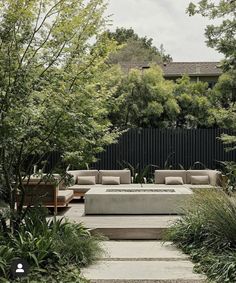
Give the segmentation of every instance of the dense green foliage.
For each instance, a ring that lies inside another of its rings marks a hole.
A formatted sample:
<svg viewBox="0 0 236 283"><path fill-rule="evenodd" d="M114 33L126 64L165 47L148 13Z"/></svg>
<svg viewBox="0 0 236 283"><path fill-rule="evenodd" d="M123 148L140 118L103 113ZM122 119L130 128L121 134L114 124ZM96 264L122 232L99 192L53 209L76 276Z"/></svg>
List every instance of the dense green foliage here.
<svg viewBox="0 0 236 283"><path fill-rule="evenodd" d="M196 264L196 270L203 272L212 280L219 283L234 282L236 281L236 202L234 197L230 197L223 192L213 190L195 193L192 201L185 210L186 214L173 225L170 229L167 238L172 241L185 252L188 253Z"/></svg>
<svg viewBox="0 0 236 283"><path fill-rule="evenodd" d="M185 75L181 78L177 79L176 83L174 87L174 96L180 108L180 110L176 120L176 127L183 127L192 128L211 127L212 125L212 120L211 114L209 110L213 107L212 101L212 97L213 97L208 89L208 83L200 82L191 82L189 77Z"/></svg>
<svg viewBox="0 0 236 283"><path fill-rule="evenodd" d="M205 33L208 46L213 48L225 55L225 59L222 62L222 66L226 73L221 76L218 83L215 88L216 107L211 111L215 117L215 121L222 127L236 129L236 55L236 0L222 0L218 1L206 0L200 0L197 5L191 2L187 10L190 16L197 14L199 14L210 19L217 19L219 23L218 25L207 25ZM230 144L233 150L235 148L236 140L236 136L223 135L222 139L225 144Z"/></svg>
<svg viewBox="0 0 236 283"><path fill-rule="evenodd" d="M166 127L173 128L177 127L186 128L200 128L221 127L232 128L235 122L235 113L232 108L234 104L234 97L231 90L235 87L235 81L232 76L232 72L225 73L220 78L214 89L209 89L207 82L192 82L186 74L175 82L164 79L161 68L154 64L148 69L143 70L131 69L127 75L117 68L113 75L117 77L116 82L118 86L116 91L110 99L111 104L109 117L113 125L122 129L126 129L136 127L160 127L158 128Z"/></svg>
<svg viewBox="0 0 236 283"><path fill-rule="evenodd" d="M13 259L20 258L24 258L29 264L31 268L31 274L28 279L29 280L30 276L37 276L42 277L42 283L43 281L43 276L52 278L55 277L65 276L66 268L72 269L72 274L67 274L68 278L73 276L73 271L79 275L79 268L87 265L93 262L98 257L101 252L99 244L100 241L98 237L91 236L88 230L84 228L81 224L75 224L62 220L46 220L45 214L39 209L34 209L27 213L24 221L12 235L10 228L0 225L0 270L3 275L0 279L11 279L10 269L10 265ZM67 281L59 281L63 282Z"/></svg>
<svg viewBox="0 0 236 283"><path fill-rule="evenodd" d="M113 124L122 128L139 127L169 127L175 119L180 110L173 95L173 83L169 81L164 80L161 69L157 66L153 66L152 68L144 71L133 69L129 72L128 76L124 75L116 93L114 94L113 98L116 103L110 114L110 118Z"/></svg>
<svg viewBox="0 0 236 283"><path fill-rule="evenodd" d="M207 45L215 49L221 53L225 55L225 60L223 65L226 70L235 70L236 66L236 48L235 50L236 42L236 0L219 0L215 1L209 0L202 0L197 3L199 4L190 3L188 10L189 15L201 14L201 15L210 19L217 19L220 23L217 25L207 25L205 33L207 40Z"/></svg>
<svg viewBox="0 0 236 283"><path fill-rule="evenodd" d="M112 39L116 41L119 47L117 51L111 54L108 61L111 64L118 64L129 69L130 65L135 64L143 64L153 62L160 63L164 61L171 61L172 59L169 54L165 54L162 44L159 49L153 45L152 38L148 39L147 37L141 37L136 34L132 28L127 29L125 28L117 28L114 32L108 31L108 35L110 39Z"/></svg>
<svg viewBox="0 0 236 283"><path fill-rule="evenodd" d="M0 0L0 147L0 167L1 189L5 194L5 199L10 203L11 209L15 211L15 200L17 190L23 191L22 178L32 174L33 164L46 165L49 156L45 153L52 151L60 151L65 162L75 162L78 167L95 160L95 154L102 150L103 146L114 141L117 135L116 131L111 132L110 123L107 117L110 97L113 91L110 85L110 73L105 62L110 52L115 49L115 44L108 38L105 32L107 28L103 13L106 6L103 0L68 0L26 1ZM29 156L37 157L29 163ZM20 204L16 210L21 213L22 208Z"/></svg>

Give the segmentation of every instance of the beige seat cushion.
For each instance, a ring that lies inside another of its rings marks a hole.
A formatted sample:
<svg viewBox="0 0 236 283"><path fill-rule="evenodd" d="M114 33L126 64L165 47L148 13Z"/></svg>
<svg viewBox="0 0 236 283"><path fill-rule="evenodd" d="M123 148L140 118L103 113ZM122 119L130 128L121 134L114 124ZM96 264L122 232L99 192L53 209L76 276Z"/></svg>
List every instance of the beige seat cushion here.
<svg viewBox="0 0 236 283"><path fill-rule="evenodd" d="M207 184L209 185L199 185L185 184L184 186L187 188L194 190L195 189L213 189L217 187Z"/></svg>
<svg viewBox="0 0 236 283"><path fill-rule="evenodd" d="M102 184L105 185L120 185L120 177L108 176L103 176L102 179Z"/></svg>
<svg viewBox="0 0 236 283"><path fill-rule="evenodd" d="M69 199L70 200L71 197L73 197L73 193L74 194L72 190L60 190L58 191L58 195L57 197L58 201L66 203Z"/></svg>
<svg viewBox="0 0 236 283"><path fill-rule="evenodd" d="M66 172L71 175L72 175L76 185L78 177L79 176L95 176L96 183L98 183L98 170L70 170Z"/></svg>
<svg viewBox="0 0 236 283"><path fill-rule="evenodd" d="M97 177L93 176L78 176L77 180L77 184L80 185L94 185L96 184L96 180L95 178Z"/></svg>
<svg viewBox="0 0 236 283"><path fill-rule="evenodd" d="M85 193L90 190L92 186L90 185L75 185L67 188L69 189L67 190L73 190L76 194L76 192L79 193Z"/></svg>
<svg viewBox="0 0 236 283"><path fill-rule="evenodd" d="M120 184L131 184L131 174L130 170L100 170L99 173L99 183L102 184L102 177L105 176L120 177Z"/></svg>
<svg viewBox="0 0 236 283"><path fill-rule="evenodd" d="M165 178L168 177L182 177L184 183L186 183L186 171L184 170L155 170L155 184L165 184Z"/></svg>

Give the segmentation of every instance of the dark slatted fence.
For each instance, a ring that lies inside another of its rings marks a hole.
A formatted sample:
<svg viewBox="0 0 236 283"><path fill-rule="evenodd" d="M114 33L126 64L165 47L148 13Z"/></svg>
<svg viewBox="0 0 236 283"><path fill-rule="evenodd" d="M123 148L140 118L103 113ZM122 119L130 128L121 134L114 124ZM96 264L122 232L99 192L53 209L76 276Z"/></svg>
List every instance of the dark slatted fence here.
<svg viewBox="0 0 236 283"><path fill-rule="evenodd" d="M118 143L107 146L104 152L98 154L98 162L92 165L93 168L102 169L119 169L123 166L119 165L123 160L135 166L140 163L140 168L144 168L146 165L151 164L159 166L161 168L167 167L171 164L173 168L179 169L181 164L186 170L193 166L195 162L200 162L208 168L219 168L220 166L218 161L228 160L232 160L236 161L236 152L226 152L225 147L219 139L222 133L233 134L231 130L217 129L151 129L132 129L122 135L119 139ZM195 165L195 168L200 168L200 165Z"/></svg>

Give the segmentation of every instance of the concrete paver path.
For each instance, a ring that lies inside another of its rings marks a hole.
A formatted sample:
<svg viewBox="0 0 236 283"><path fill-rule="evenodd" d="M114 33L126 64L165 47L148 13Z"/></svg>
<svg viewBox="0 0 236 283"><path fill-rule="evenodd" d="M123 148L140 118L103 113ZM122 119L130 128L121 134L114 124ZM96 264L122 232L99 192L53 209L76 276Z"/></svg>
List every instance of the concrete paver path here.
<svg viewBox="0 0 236 283"><path fill-rule="evenodd" d="M83 275L94 283L138 283L142 282L147 283L196 283L205 282L205 277L193 272L193 265L186 255L185 255L177 249L169 242L164 244L158 241L108 241L103 243L105 251L106 251L102 258L95 264L82 270Z"/></svg>

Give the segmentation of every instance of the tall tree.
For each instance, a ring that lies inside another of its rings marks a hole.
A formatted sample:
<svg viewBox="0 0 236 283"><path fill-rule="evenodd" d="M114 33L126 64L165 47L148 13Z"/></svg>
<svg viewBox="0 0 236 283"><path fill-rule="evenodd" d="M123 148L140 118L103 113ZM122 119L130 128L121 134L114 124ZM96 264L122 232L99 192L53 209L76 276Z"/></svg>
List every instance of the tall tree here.
<svg viewBox="0 0 236 283"><path fill-rule="evenodd" d="M190 16L197 14L201 14L201 15L210 19L216 19L222 22L218 25L207 25L205 33L206 37L208 46L213 48L225 55L225 60L223 65L226 70L232 69L236 69L236 13L236 0L220 0L215 1L209 0L200 0L197 5L191 2L187 10Z"/></svg>
<svg viewBox="0 0 236 283"><path fill-rule="evenodd" d="M159 66L153 65L151 68L143 71L135 69L130 70L128 76L124 75L118 88L116 93L114 94L113 98L116 103L113 103L114 106L111 110L110 117L112 124L123 129L135 127L170 127L174 126L176 117L179 112L179 107L173 95L173 90L174 84L170 81L165 81L163 77L162 71Z"/></svg>
<svg viewBox="0 0 236 283"><path fill-rule="evenodd" d="M221 122L223 126L236 129L236 111L235 98L236 94L235 89L235 84L231 90L227 89L232 86L232 82L235 81L236 67L236 0L220 0L216 1L208 0L200 0L197 5L191 2L187 10L190 16L197 14L199 14L210 19L216 19L222 22L218 25L208 25L205 33L208 46L214 48L225 56L222 66L225 71L230 71L225 76L224 74L216 88L216 94L219 98L219 88L222 92L221 98L225 99L223 108L219 109L218 113L216 114L217 118ZM222 140L226 143L236 143L236 136L232 136L224 135Z"/></svg>
<svg viewBox="0 0 236 283"><path fill-rule="evenodd" d="M189 76L185 75L176 81L174 88L174 94L180 108L180 111L177 117L176 122L176 127L191 128L205 128L210 127L214 124L214 120L210 111L213 106L211 99L210 92L208 89L208 83L200 82L191 82Z"/></svg>
<svg viewBox="0 0 236 283"><path fill-rule="evenodd" d="M52 151L61 151L65 160L76 160L78 165L93 161L95 153L101 150L104 145L113 141L117 133L110 133L110 123L107 118L107 106L112 92L108 83L110 75L104 62L114 46L104 32L106 28L106 19L102 16L106 6L103 0L0 0L0 139L0 166L1 186L13 212L17 212L18 220L22 215L22 200L15 211L16 195L18 191L24 192L23 179L32 173L32 165L48 161L45 153ZM30 164L26 162L29 156L40 156L39 160L34 158Z"/></svg>
<svg viewBox="0 0 236 283"><path fill-rule="evenodd" d="M115 32L108 31L108 37L116 41L120 47L118 51L110 55L109 62L115 64L119 64L123 65L125 64L130 65L128 64L147 63L154 62L159 63L165 61L171 61L172 59L170 55L167 54L166 55L162 44L159 49L153 45L153 38L142 37L138 36L132 28L127 29L125 28L117 28Z"/></svg>

